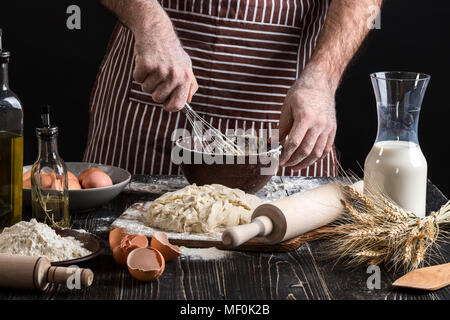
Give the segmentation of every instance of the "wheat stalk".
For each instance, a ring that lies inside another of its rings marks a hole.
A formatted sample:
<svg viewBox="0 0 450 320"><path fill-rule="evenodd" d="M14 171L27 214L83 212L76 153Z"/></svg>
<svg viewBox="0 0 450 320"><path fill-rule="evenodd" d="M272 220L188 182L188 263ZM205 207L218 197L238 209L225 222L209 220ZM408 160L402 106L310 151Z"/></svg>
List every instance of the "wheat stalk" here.
<svg viewBox="0 0 450 320"><path fill-rule="evenodd" d="M341 219L337 222L336 227L330 236L331 244L331 251L338 261L345 261L348 265L377 264L384 264L396 269L403 268L406 272L419 267L436 246L436 240L444 234L440 230L443 225L450 224L450 201L439 210L424 218L417 218L413 213L406 211L389 198L379 193L371 193L363 194L350 185L340 184L343 196L342 202L345 212Z"/></svg>

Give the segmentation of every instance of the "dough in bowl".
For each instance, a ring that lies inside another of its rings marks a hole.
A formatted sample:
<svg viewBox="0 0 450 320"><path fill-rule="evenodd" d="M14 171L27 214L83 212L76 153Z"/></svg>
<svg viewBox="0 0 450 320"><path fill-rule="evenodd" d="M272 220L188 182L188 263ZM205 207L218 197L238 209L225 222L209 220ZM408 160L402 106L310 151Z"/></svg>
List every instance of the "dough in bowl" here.
<svg viewBox="0 0 450 320"><path fill-rule="evenodd" d="M177 232L206 233L223 231L224 228L249 223L254 209L261 203L261 200L255 196L238 189L233 189L217 184L198 186L194 184L182 189L164 194L153 202L144 216L147 223L151 226L159 228L168 231Z"/></svg>

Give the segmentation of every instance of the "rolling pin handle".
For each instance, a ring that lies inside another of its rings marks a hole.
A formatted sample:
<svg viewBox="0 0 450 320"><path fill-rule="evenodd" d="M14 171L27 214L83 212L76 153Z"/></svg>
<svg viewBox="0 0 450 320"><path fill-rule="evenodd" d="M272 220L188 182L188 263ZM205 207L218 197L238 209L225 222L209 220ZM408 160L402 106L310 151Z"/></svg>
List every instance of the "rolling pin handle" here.
<svg viewBox="0 0 450 320"><path fill-rule="evenodd" d="M47 278L48 282L58 284L66 284L70 277L74 276L79 278L79 284L84 288L91 286L94 276L93 272L89 269L74 268L58 267L50 267L47 274ZM74 283L77 283L76 279Z"/></svg>
<svg viewBox="0 0 450 320"><path fill-rule="evenodd" d="M222 235L222 241L225 246L230 247L236 247L242 244L255 237L266 236L272 232L273 226L272 220L266 216L260 216L254 219L253 219L251 223L234 227L229 228L224 231Z"/></svg>

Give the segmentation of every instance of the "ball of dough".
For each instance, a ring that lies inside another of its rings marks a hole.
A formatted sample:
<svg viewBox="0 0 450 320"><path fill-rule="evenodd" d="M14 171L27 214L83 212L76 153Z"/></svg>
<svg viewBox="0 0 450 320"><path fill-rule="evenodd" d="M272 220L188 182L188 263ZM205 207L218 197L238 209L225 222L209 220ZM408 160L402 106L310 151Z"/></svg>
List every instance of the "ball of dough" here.
<svg viewBox="0 0 450 320"><path fill-rule="evenodd" d="M198 186L194 184L182 189L164 194L153 202L144 216L147 223L151 226L165 230L175 232L207 233L214 232L219 232L228 227L249 223L254 209L261 203L261 200L255 196L238 189L233 189L217 184Z"/></svg>

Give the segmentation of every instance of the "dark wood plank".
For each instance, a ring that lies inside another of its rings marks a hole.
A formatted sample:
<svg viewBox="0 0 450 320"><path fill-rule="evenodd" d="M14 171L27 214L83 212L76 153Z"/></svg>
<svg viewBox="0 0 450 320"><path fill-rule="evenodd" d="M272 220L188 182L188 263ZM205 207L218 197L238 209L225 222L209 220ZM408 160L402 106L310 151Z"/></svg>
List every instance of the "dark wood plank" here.
<svg viewBox="0 0 450 320"><path fill-rule="evenodd" d="M79 266L91 268L95 273L94 286L85 290L69 290L62 286L52 286L45 292L36 292L0 289L0 299L299 299L450 299L450 288L445 288L433 293L416 292L402 289L394 289L390 286L397 276L382 268L381 282L381 290L368 290L366 284L368 275L365 268L349 270L333 265L333 261L328 261L322 251L323 242L316 241L301 246L295 251L283 253L234 252L219 260L201 260L188 256L167 263L164 274L156 281L149 283L141 283L132 278L129 273L116 265L109 250L103 255ZM108 204L92 211L73 214L73 228L82 228L99 236L107 241L110 224L129 206L136 202L155 199L162 192L166 192L173 183L167 183L167 179L158 177L136 176L133 181L142 183L160 181L161 188L144 192L131 188ZM286 194L305 190L330 180L324 179L310 179L293 179L292 186ZM447 200L430 181L428 188L428 207L431 211L437 209ZM447 245L443 247L442 260L448 261L450 256ZM186 182L180 179L179 186ZM26 208L26 217L29 212Z"/></svg>
<svg viewBox="0 0 450 320"><path fill-rule="evenodd" d="M448 299L450 296L450 288L448 287L432 293L422 292L392 287L392 282L403 274L400 272L394 273L381 266L381 289L377 289L369 290L366 283L369 275L366 267L359 267L351 269L336 265L327 258L323 241L317 241L305 244L309 249L313 257L317 271L325 283L323 288L328 288L330 296L336 299L398 299L402 300L419 299ZM428 199L427 210L429 211L438 209L448 201L442 193L430 182L428 184ZM450 259L450 255L448 251L448 245L442 245L442 257L433 263L447 263Z"/></svg>

